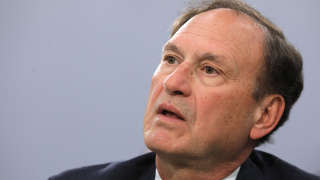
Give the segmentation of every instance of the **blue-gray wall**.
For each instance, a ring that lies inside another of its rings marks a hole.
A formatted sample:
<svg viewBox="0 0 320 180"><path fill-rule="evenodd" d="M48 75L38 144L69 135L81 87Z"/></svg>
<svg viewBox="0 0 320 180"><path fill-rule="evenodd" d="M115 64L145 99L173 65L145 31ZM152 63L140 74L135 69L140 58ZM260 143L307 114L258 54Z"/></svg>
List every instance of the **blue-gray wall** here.
<svg viewBox="0 0 320 180"><path fill-rule="evenodd" d="M185 4L184 0L143 0L137 1L125 0L0 0L0 180L37 179L46 179L48 176L69 168L129 158L146 151L143 142L143 117L151 76L160 58L161 47L168 37L169 26ZM274 144L263 146L262 149L276 154L288 161L313 173L320 173L319 111L320 89L319 80L320 4L320 0L270 0L260 1L248 0L247 2L260 10L283 29L290 41L302 52L305 62L305 89L300 100L294 108L289 123L274 136Z"/></svg>

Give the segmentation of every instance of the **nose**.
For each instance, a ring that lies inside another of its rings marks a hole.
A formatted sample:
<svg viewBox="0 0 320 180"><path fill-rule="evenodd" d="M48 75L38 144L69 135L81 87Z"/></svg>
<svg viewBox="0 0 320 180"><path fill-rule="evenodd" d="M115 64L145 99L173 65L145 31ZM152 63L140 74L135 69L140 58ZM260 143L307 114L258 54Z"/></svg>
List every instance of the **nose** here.
<svg viewBox="0 0 320 180"><path fill-rule="evenodd" d="M178 96L176 95L182 96L186 96L184 97L190 96L191 92L190 81L190 69L187 65L182 63L170 74L165 79L163 83L164 88L167 93L171 95Z"/></svg>

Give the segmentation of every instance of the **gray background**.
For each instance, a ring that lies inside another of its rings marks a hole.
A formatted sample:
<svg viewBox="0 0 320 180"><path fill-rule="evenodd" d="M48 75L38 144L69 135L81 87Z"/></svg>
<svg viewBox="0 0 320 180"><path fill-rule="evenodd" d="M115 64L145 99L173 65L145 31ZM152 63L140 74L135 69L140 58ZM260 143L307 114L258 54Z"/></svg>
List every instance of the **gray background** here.
<svg viewBox="0 0 320 180"><path fill-rule="evenodd" d="M143 142L143 116L152 74L160 59L161 47L168 38L170 24L185 5L184 0L143 0L137 1L123 0L0 0L0 180L45 179L49 176L70 168L129 158L147 151ZM320 174L320 145L318 131L320 124L319 117L319 60L320 0L287 0L283 1L273 0L258 1L250 0L246 1L260 10L283 29L289 40L302 52L305 63L305 89L299 102L295 105L289 122L274 137L274 143L259 148L273 153L294 164L313 173Z"/></svg>

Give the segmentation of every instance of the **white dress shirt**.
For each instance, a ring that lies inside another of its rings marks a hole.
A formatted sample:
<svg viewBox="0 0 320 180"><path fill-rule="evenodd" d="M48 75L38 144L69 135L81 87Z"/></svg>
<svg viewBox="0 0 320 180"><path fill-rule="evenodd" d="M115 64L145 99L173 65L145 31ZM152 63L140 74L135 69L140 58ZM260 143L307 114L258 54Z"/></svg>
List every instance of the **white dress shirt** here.
<svg viewBox="0 0 320 180"><path fill-rule="evenodd" d="M239 166L237 169L233 171L230 175L223 179L224 180L236 180L236 178L239 172L240 168ZM156 169L155 180L162 180L158 172L157 167Z"/></svg>

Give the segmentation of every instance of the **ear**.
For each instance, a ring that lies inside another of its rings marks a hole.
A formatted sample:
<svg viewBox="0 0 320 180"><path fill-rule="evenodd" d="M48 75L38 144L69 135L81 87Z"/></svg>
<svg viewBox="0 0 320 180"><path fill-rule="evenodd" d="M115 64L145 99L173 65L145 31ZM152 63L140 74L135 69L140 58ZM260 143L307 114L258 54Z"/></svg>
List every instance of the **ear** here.
<svg viewBox="0 0 320 180"><path fill-rule="evenodd" d="M260 139L270 133L277 125L283 114L285 106L285 101L284 99L281 95L275 94L266 97L262 99L258 108L258 111L256 112L255 121L251 129L250 134L250 138L254 140Z"/></svg>

